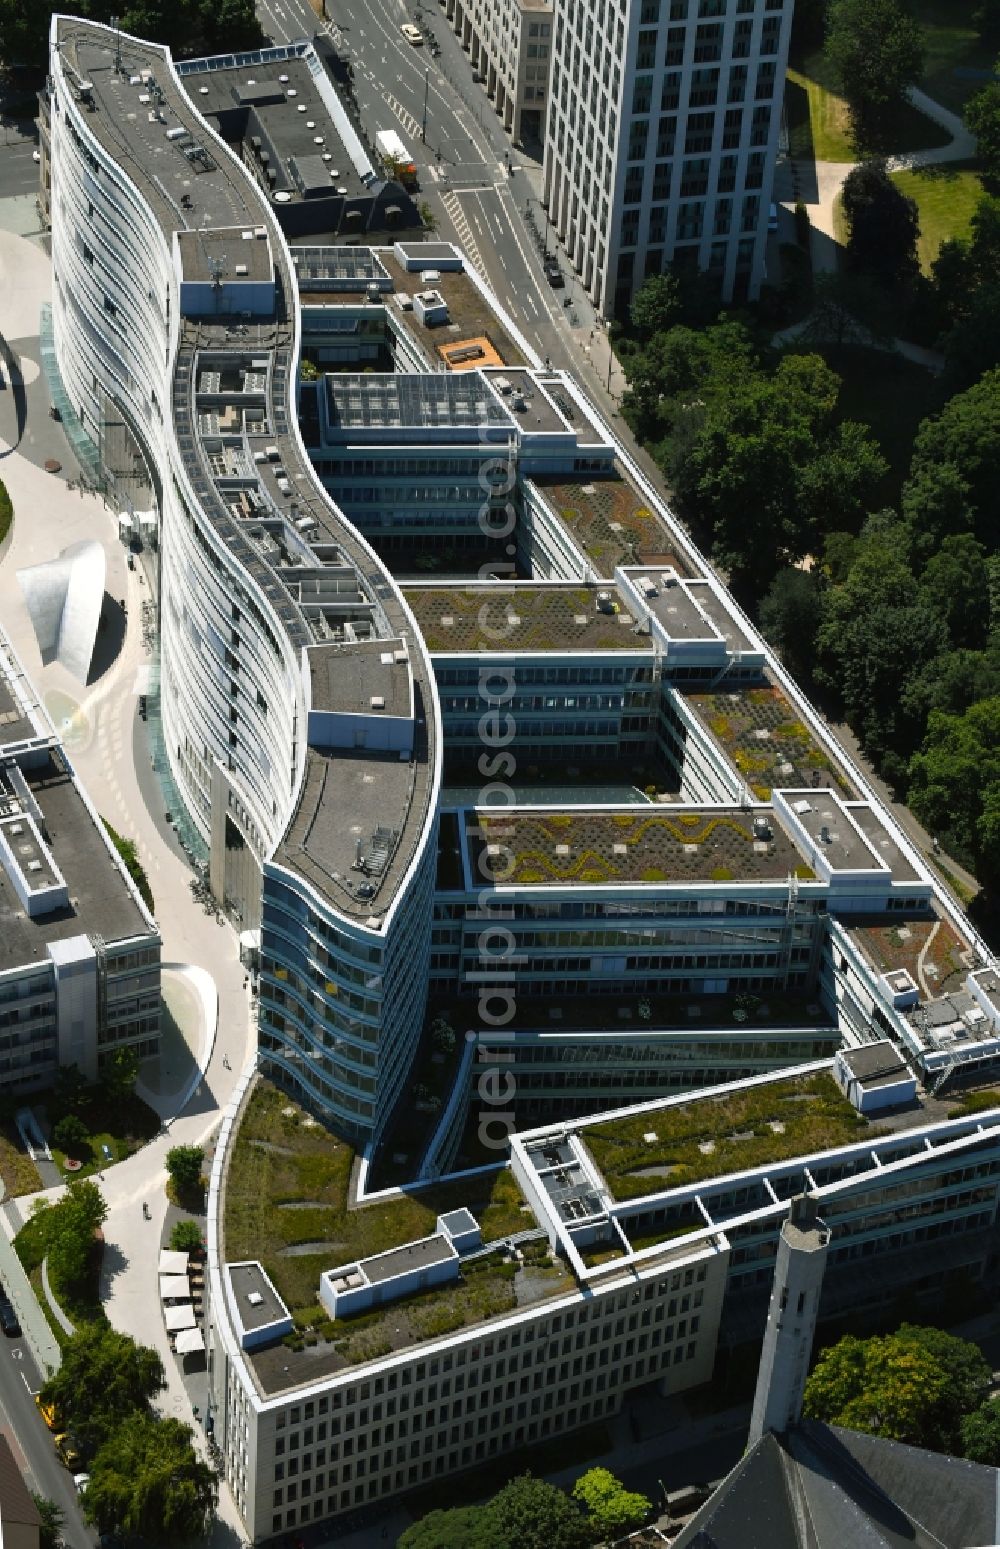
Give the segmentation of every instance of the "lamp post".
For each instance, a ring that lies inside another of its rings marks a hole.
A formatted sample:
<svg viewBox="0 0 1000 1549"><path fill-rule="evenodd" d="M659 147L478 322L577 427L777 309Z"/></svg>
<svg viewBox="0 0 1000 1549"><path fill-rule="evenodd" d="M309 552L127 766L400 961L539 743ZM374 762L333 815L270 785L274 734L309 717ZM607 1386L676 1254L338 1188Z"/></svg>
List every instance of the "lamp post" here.
<svg viewBox="0 0 1000 1549"><path fill-rule="evenodd" d="M425 87L421 135L422 143L426 143L426 135L429 85L429 67L425 71Z"/></svg>

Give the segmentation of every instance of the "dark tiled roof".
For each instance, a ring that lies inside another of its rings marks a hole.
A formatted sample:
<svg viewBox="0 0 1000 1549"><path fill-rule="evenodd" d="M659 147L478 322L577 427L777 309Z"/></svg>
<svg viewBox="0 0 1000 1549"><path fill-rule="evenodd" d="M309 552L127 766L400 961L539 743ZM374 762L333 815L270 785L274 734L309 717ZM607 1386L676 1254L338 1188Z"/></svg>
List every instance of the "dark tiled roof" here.
<svg viewBox="0 0 1000 1549"><path fill-rule="evenodd" d="M674 1549L970 1549L998 1542L998 1470L808 1420L783 1437L766 1435L740 1462L674 1541Z"/></svg>

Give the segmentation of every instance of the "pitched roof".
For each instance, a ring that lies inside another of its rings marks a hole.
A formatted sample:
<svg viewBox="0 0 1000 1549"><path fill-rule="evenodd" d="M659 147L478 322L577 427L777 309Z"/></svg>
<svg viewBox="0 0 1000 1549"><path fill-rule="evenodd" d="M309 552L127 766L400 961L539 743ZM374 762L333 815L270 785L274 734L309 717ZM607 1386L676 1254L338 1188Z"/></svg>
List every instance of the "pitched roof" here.
<svg viewBox="0 0 1000 1549"><path fill-rule="evenodd" d="M995 1469L808 1420L784 1436L766 1435L740 1462L674 1541L674 1549L967 1549L1000 1541L1000 1472Z"/></svg>

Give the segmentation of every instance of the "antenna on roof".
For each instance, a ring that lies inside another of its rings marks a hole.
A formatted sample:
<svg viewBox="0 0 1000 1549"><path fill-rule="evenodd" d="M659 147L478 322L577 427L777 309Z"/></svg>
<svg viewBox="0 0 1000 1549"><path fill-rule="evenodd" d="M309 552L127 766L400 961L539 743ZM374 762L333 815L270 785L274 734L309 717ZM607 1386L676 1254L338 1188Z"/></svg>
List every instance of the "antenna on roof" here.
<svg viewBox="0 0 1000 1549"><path fill-rule="evenodd" d="M122 74L122 55L121 42L120 19L118 15L113 15L110 19L110 26L115 30L115 62L114 66L116 73Z"/></svg>

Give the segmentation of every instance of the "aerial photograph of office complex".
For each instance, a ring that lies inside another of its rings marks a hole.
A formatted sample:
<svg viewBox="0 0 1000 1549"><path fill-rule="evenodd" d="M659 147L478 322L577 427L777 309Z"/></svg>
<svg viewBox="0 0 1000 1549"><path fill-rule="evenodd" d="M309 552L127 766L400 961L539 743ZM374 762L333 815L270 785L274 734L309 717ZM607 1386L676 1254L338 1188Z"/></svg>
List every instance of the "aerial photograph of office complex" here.
<svg viewBox="0 0 1000 1549"><path fill-rule="evenodd" d="M0 1541L26 1545L531 1549L626 1543L719 1549L908 1544L968 1549L1000 1540L1000 556L992 511L1000 468L1000 342L995 323L1000 124L995 7L934 0L246 0L122 6L0 0Z"/></svg>

